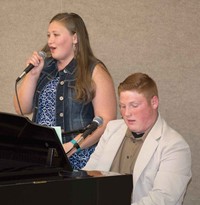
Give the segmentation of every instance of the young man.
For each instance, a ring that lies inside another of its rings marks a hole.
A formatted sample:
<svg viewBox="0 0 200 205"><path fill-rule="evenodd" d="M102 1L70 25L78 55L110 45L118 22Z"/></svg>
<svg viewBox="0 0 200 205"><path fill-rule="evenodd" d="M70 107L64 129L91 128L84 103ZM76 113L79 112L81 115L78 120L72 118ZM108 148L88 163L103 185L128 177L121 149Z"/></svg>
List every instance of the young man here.
<svg viewBox="0 0 200 205"><path fill-rule="evenodd" d="M181 205L186 191L187 185L191 177L191 157L190 148L182 136L170 127L161 116L158 111L159 103L158 92L156 84L148 75L141 73L135 73L126 78L118 87L120 110L123 119L110 121L95 151L91 156L90 159L84 168L86 170L92 170L109 171L123 173L129 173L133 174L133 182L132 205Z"/></svg>

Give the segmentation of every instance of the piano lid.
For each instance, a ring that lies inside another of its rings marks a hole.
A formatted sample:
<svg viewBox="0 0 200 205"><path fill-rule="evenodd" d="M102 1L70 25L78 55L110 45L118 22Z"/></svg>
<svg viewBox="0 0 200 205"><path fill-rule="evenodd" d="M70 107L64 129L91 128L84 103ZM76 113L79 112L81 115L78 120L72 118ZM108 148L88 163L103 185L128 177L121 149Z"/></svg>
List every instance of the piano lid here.
<svg viewBox="0 0 200 205"><path fill-rule="evenodd" d="M6 113L0 112L0 173L15 170L22 170L28 167L43 168L59 168L64 169L68 171L72 171L72 168L68 159L65 153L62 145L54 129L44 126L39 125L34 123L26 117L13 114Z"/></svg>

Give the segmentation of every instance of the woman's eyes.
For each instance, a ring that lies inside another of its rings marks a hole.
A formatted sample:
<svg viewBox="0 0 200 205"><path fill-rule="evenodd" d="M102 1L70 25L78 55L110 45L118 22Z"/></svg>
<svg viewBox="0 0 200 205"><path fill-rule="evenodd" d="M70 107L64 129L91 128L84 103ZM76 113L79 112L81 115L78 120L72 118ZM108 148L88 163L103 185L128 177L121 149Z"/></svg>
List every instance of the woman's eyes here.
<svg viewBox="0 0 200 205"><path fill-rule="evenodd" d="M55 33L53 34L47 34L47 38L51 38L49 37L52 35L56 37L61 35L57 33Z"/></svg>

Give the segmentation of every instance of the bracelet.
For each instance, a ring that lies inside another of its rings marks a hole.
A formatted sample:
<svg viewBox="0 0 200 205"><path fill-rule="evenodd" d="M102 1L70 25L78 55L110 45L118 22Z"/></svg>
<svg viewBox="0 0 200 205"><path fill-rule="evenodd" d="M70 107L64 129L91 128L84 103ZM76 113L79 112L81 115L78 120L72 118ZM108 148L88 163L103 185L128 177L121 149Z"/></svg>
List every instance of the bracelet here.
<svg viewBox="0 0 200 205"><path fill-rule="evenodd" d="M77 152L81 151L81 149L79 145L76 140L72 139L70 142L72 143L77 150Z"/></svg>
<svg viewBox="0 0 200 205"><path fill-rule="evenodd" d="M77 150L80 148L79 144L77 143L75 143L74 146Z"/></svg>
<svg viewBox="0 0 200 205"><path fill-rule="evenodd" d="M76 152L78 153L79 152L82 150L80 146L79 147Z"/></svg>
<svg viewBox="0 0 200 205"><path fill-rule="evenodd" d="M72 139L70 142L74 145L77 143L76 140Z"/></svg>

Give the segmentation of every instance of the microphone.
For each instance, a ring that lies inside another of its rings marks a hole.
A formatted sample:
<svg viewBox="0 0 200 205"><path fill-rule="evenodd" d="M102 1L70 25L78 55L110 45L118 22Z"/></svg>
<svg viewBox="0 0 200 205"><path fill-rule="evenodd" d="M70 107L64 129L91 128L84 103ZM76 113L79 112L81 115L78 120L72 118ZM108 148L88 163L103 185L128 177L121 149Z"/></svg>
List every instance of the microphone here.
<svg viewBox="0 0 200 205"><path fill-rule="evenodd" d="M92 124L89 124L86 128L86 129L81 136L77 141L73 140L72 139L73 143L74 141L73 146L66 154L70 153L75 147L78 151L80 149L79 142L80 142L95 131L97 128L103 124L103 118L99 116L98 116L96 117L95 117L91 123Z"/></svg>
<svg viewBox="0 0 200 205"><path fill-rule="evenodd" d="M34 65L30 64L25 68L25 69L21 75L17 78L16 82L18 82L30 71L34 68ZM44 60L46 57L46 53L43 51L39 51L38 53L40 57L42 57Z"/></svg>
<svg viewBox="0 0 200 205"><path fill-rule="evenodd" d="M93 133L97 128L103 124L103 118L99 116L95 117L91 123L92 124L90 124L85 128L87 129L83 132L82 136L84 139L89 135Z"/></svg>

